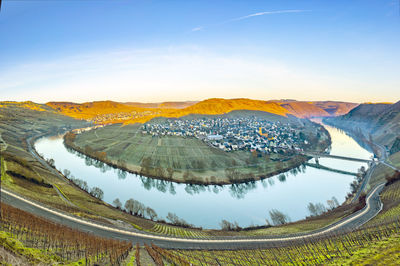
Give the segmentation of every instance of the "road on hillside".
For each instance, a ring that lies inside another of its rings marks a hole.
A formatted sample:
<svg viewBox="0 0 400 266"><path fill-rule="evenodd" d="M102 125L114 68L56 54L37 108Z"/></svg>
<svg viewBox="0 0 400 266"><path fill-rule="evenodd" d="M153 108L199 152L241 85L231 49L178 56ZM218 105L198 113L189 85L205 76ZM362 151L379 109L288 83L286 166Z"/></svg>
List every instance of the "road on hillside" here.
<svg viewBox="0 0 400 266"><path fill-rule="evenodd" d="M3 202L28 212L58 223L87 232L104 237L112 238L120 240L130 241L134 243L152 243L164 248L195 249L223 249L254 248L267 247L273 245L284 245L294 241L301 241L315 237L328 236L343 231L353 230L364 224L375 216L382 210L383 204L381 203L379 195L385 184L380 184L373 189L368 195L366 199L366 206L361 210L339 221L324 228L307 233L283 236L247 237L215 237L207 239L194 239L163 236L135 230L128 230L101 224L64 213L60 211L48 208L39 203L23 198L5 189L1 189L1 197Z"/></svg>
<svg viewBox="0 0 400 266"><path fill-rule="evenodd" d="M389 155L387 149L382 145L376 143L372 143L376 146L381 150L380 153L381 156L377 162L373 161L372 164L368 170L355 196L352 201L352 203L353 203L357 202L360 196L365 190L366 186L368 185L373 173L374 172L377 165L381 163L382 164L386 166L391 168L396 171L400 171L400 169L398 169L392 165L386 162L387 159Z"/></svg>

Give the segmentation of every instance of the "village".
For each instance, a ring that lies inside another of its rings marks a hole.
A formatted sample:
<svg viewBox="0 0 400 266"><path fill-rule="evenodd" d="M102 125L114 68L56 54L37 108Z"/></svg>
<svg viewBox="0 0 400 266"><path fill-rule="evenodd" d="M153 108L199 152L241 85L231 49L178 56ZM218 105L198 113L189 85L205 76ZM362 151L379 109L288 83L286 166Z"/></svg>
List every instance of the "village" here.
<svg viewBox="0 0 400 266"><path fill-rule="evenodd" d="M142 126L142 134L150 134L153 136L171 136L194 137L203 141L209 145L225 151L245 150L252 151L258 151L264 153L276 153L279 151L284 151L291 150L302 151L304 146L308 144L304 133L300 130L289 124L264 120L253 117L254 118L215 118L186 120L178 119L167 119L166 121L158 123L147 123Z"/></svg>
<svg viewBox="0 0 400 266"><path fill-rule="evenodd" d="M109 122L110 121L119 121L123 122L127 120L136 119L148 116L152 116L160 114L160 111L152 111L148 110L150 111L141 111L123 112L109 113L103 114L99 114L88 120L96 124L104 124Z"/></svg>

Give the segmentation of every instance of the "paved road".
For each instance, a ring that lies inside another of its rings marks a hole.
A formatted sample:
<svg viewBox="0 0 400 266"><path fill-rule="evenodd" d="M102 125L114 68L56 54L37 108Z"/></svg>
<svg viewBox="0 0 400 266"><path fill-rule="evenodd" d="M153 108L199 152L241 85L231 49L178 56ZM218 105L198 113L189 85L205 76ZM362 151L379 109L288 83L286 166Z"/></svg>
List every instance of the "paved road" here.
<svg viewBox="0 0 400 266"><path fill-rule="evenodd" d="M357 201L362 192L364 192L365 189L370 180L375 169L378 164L382 164L393 169L393 170L400 171L400 169L399 169L392 165L386 162L386 161L389 156L387 149L382 145L376 143L372 143L380 149L380 156L379 161L372 161L372 165L371 165L366 174L361 185L352 201L353 203Z"/></svg>
<svg viewBox="0 0 400 266"><path fill-rule="evenodd" d="M274 244L283 245L287 243L308 238L319 237L345 230L353 230L367 222L380 212L382 205L379 195L385 184L380 184L371 191L366 200L366 206L361 210L347 217L340 221L321 229L307 233L294 235L280 236L254 237L222 237L206 239L196 239L180 238L156 235L150 233L133 230L120 229L109 225L103 225L51 209L42 205L23 198L9 191L2 189L1 194L3 202L28 212L44 217L49 220L66 225L73 228L105 237L115 238L116 239L142 243L153 243L161 247L168 248L197 249L201 248L214 249L257 248Z"/></svg>

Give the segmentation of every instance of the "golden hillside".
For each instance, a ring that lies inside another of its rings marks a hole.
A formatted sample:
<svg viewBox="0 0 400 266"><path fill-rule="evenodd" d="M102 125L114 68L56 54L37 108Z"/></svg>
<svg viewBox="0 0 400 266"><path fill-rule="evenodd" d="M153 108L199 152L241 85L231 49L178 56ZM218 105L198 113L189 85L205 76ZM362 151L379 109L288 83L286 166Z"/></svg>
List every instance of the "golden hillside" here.
<svg viewBox="0 0 400 266"><path fill-rule="evenodd" d="M323 109L319 107L312 104L314 103L293 101L294 102L288 102L280 103L281 107L285 108L289 113L297 117L303 118L307 118L313 116L329 116L329 113Z"/></svg>
<svg viewBox="0 0 400 266"><path fill-rule="evenodd" d="M135 123L144 123L156 117L166 117L170 118L175 117L177 118L191 114L214 115L218 115L227 113L237 110L245 110L262 111L282 116L293 115L297 117L304 118L316 116L329 116L333 113L327 111L323 108L324 104L319 103L294 101L267 101L247 99L243 98L237 99L228 99L212 98L200 102L164 103L148 103L144 104L138 103L121 103L110 101L89 102L80 104L67 102L49 102L47 105L64 114L79 119L83 119L90 120L96 123L122 123L126 124ZM329 109L333 107L340 110L349 109L354 104L335 102L330 102ZM186 105L187 107L181 108Z"/></svg>
<svg viewBox="0 0 400 266"><path fill-rule="evenodd" d="M257 100L245 99L227 99L211 98L213 99L208 99L186 108L174 112L178 117L181 116L191 114L203 114L214 115L227 113L236 110L250 110L263 111L279 115L287 115L289 112L284 108L275 102Z"/></svg>

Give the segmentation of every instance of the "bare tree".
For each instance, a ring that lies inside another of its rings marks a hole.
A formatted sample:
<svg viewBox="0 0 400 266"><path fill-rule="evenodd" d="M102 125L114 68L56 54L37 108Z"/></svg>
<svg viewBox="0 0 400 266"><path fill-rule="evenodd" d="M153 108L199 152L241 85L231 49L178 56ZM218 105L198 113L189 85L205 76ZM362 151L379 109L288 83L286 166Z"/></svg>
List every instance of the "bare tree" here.
<svg viewBox="0 0 400 266"><path fill-rule="evenodd" d="M310 202L307 207L309 212L310 212L311 217L312 216L314 216L318 215L317 212L316 208L314 204Z"/></svg>
<svg viewBox="0 0 400 266"><path fill-rule="evenodd" d="M135 203L134 204L134 199L130 199L126 201L124 206L125 210L132 214L133 214L134 207Z"/></svg>
<svg viewBox="0 0 400 266"><path fill-rule="evenodd" d="M220 226L222 230L233 230L234 228L234 224L232 224L232 223L228 221L223 219L222 221L221 219Z"/></svg>
<svg viewBox="0 0 400 266"><path fill-rule="evenodd" d="M273 210L269 211L269 214L274 225L282 225L290 221L289 217L281 212L275 209L271 209Z"/></svg>
<svg viewBox="0 0 400 266"><path fill-rule="evenodd" d="M118 209L121 209L122 205L122 204L118 198L117 198L113 201L113 205Z"/></svg>
<svg viewBox="0 0 400 266"><path fill-rule="evenodd" d="M63 172L65 177L68 178L70 177L71 173L68 169L64 169Z"/></svg>
<svg viewBox="0 0 400 266"><path fill-rule="evenodd" d="M155 220L157 217L158 216L155 210L149 207L147 207L146 210L146 214L151 220Z"/></svg>
<svg viewBox="0 0 400 266"><path fill-rule="evenodd" d="M101 189L97 187L93 187L90 191L90 194L95 197L101 200L103 199L104 193Z"/></svg>

